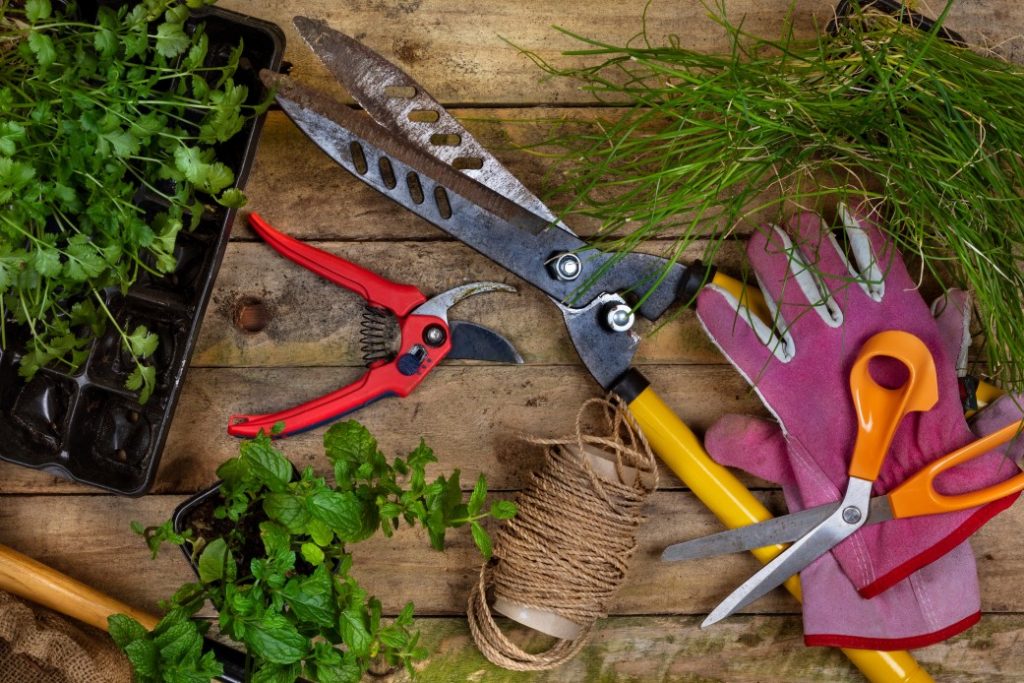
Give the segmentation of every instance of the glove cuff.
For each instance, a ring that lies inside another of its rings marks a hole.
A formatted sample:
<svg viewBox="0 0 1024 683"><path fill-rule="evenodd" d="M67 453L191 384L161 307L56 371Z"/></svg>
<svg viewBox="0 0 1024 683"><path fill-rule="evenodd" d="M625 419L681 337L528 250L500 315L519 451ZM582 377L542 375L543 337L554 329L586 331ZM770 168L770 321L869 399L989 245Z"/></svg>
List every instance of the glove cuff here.
<svg viewBox="0 0 1024 683"><path fill-rule="evenodd" d="M895 638L883 638L861 637L839 634L810 634L804 636L805 645L811 647L833 647L854 649L877 650L887 651L912 649L924 647L943 641L971 627L980 620L981 612L977 612L961 620L932 633L922 634L909 637Z"/></svg>
<svg viewBox="0 0 1024 683"><path fill-rule="evenodd" d="M944 538L902 564L895 567L874 581L858 589L859 596L869 599L879 595L911 574L935 561L963 542L994 516L1011 506L1021 494L1016 493L978 508L973 514Z"/></svg>

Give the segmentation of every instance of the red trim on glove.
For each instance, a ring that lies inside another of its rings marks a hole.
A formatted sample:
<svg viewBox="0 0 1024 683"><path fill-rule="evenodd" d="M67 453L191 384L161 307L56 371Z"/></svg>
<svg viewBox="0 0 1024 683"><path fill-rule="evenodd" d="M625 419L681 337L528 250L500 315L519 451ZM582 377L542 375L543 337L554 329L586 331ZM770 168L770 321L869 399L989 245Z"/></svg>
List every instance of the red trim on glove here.
<svg viewBox="0 0 1024 683"><path fill-rule="evenodd" d="M929 564L959 545L994 516L1011 506L1021 494L1018 492L981 507L951 534L921 553L895 568L858 591L861 597L868 599L877 596L919 569Z"/></svg>
<svg viewBox="0 0 1024 683"><path fill-rule="evenodd" d="M804 636L805 645L811 647L819 646L887 651L912 649L924 647L943 641L963 631L977 623L982 615L978 612L938 631L931 633L902 638L872 638L843 635L817 634Z"/></svg>

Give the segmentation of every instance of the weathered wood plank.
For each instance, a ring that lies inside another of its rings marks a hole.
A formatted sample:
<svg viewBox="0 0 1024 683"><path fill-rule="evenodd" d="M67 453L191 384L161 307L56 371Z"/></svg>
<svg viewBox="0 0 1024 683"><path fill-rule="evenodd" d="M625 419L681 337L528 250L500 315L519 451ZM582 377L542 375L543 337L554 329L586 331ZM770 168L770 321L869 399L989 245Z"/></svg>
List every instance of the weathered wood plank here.
<svg viewBox="0 0 1024 683"><path fill-rule="evenodd" d="M464 620L455 618L425 618L417 622L431 656L419 665L415 680L399 671L380 679L389 683L472 681L494 683L649 683L654 681L684 683L767 683L775 680L790 683L862 683L865 679L837 649L804 647L798 617L739 616L703 631L698 628L700 617L611 617L599 623L591 641L576 658L551 672L511 672L492 666L476 649ZM1024 635L1024 618L1019 615L985 615L981 622L962 634L943 643L913 652L919 663L940 683L1017 683L1024 668L1024 659L1017 644ZM508 631L516 641L540 649L548 643L522 628L509 626Z"/></svg>
<svg viewBox="0 0 1024 683"><path fill-rule="evenodd" d="M641 30L642 3L631 4L577 1L554 3L488 3L486 11L469 12L461 0L354 0L345 4L329 0L308 0L302 3L221 0L221 5L278 23L287 35L286 58L294 64L293 74L303 81L341 95L341 91L292 27L291 20L296 13L319 18L359 39L408 71L443 103L500 104L591 102L592 98L566 79L549 79L509 42L563 65L593 63L580 58L561 58L561 51L583 47L579 43L551 29L553 24L611 44L626 44ZM753 34L777 38L787 29L786 10L793 4L793 27L799 37L812 37L832 17L835 0L806 0L778 5L747 0L730 0L726 5L729 18ZM709 18L704 3L653 2L647 9L647 27L652 43L665 44L669 35L677 36L681 45L710 52L727 50L729 41L721 29ZM986 0L955 4L948 24L975 40L983 39L993 45L1013 38L1024 24L1024 8L1004 0ZM919 3L921 10L935 16L943 7L941 0Z"/></svg>
<svg viewBox="0 0 1024 683"><path fill-rule="evenodd" d="M383 196L338 166L295 127L281 111L268 115L246 191L249 201L247 210L257 211L278 228L303 239L335 240L447 240L446 234ZM552 135L552 126L543 121L553 119L587 120L598 117L615 119L618 109L529 107L519 108L452 110L473 134L534 192L542 196L574 170L527 150ZM746 232L768 220L776 220L777 210L770 200L779 198L780 188L772 185L756 203L767 207L751 214L742 225L734 226L733 232ZM581 236L593 235L601 225L593 218L571 215L567 222ZM237 240L257 239L240 214L233 227L233 238ZM723 226L713 221L703 221L696 229L707 234L721 230ZM644 249L654 251L658 245L649 242ZM567 202L570 197L557 197L555 202ZM665 232L663 237L674 238L677 233ZM795 211L803 207L791 206L786 212Z"/></svg>
<svg viewBox="0 0 1024 683"><path fill-rule="evenodd" d="M391 456L410 451L422 436L436 449L440 462L430 472L460 468L469 482L484 472L491 486L499 489L520 488L541 455L523 446L518 437L522 434L554 438L572 431L578 406L588 397L600 395L599 388L580 366L472 366L441 366L406 399L386 399L360 410L355 416L377 435L385 453ZM194 369L189 372L154 487L154 493L178 493L198 490L214 482L216 466L237 452L238 441L225 433L230 414L281 409L296 405L352 381L362 372L362 368ZM699 431L725 412L758 412L758 404L738 375L726 366L648 366L645 370L665 400ZM0 492L25 493L82 490L45 474L5 464L0 467ZM326 469L322 446L323 428L281 441L282 449L300 466L311 465L322 471ZM666 474L662 485L671 486L678 484L672 475Z"/></svg>
<svg viewBox="0 0 1024 683"><path fill-rule="evenodd" d="M360 325L364 299L280 257L275 251L259 243L234 243L229 246L204 322L191 367L258 366L361 366ZM452 317L484 324L507 337L529 364L579 364L558 308L538 290L462 244L451 242L404 242L310 243L371 269L388 278L416 285L429 296L472 281L501 281L517 286L517 294L499 292L471 297L452 310ZM694 314L680 307L673 319L656 330L644 320L635 328L646 337L638 352L636 363L725 363L724 359L702 332ZM255 305L265 312L259 331L247 331L238 311ZM738 273L741 245L729 242L719 260L723 268ZM695 258L702 252L699 245L688 254Z"/></svg>
<svg viewBox="0 0 1024 683"><path fill-rule="evenodd" d="M137 500L92 495L71 497L51 496L0 496L0 543L10 546L141 608L151 609L191 575L182 557L173 547L151 562L145 543L128 529L132 519L148 525L162 522L183 498L179 496L148 496ZM660 562L659 553L669 543L718 531L722 527L696 498L686 491L656 492L646 510L648 521L638 533L638 548L627 580L609 612L628 615L703 614L759 566L754 557L744 554L681 564ZM482 560L465 528L449 531L445 553L431 550L424 532L405 528L390 539L380 537L352 546L355 576L383 602L386 613L395 614L411 599L423 615L463 615L466 600ZM1018 505L994 519L971 539L978 559L983 607L986 612L1024 612L1024 597L1014 579L1024 571L1024 550L1007 541L1024 522L1024 507ZM799 609L795 601L780 590L745 610L749 614L793 614ZM779 493L763 492L758 494L774 512L784 509Z"/></svg>

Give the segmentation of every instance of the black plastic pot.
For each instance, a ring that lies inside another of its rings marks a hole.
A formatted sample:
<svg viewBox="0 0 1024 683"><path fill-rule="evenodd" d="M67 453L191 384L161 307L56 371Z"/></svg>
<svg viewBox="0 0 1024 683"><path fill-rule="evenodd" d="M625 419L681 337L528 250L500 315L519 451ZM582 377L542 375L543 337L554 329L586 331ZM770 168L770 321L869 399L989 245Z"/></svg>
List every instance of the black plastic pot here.
<svg viewBox="0 0 1024 683"><path fill-rule="evenodd" d="M219 481L212 486L191 496L176 507L172 515L172 522L175 532L182 533L192 527L191 521L205 503L219 500L218 493L222 482ZM181 551L198 578L198 567L186 547L182 546Z"/></svg>
<svg viewBox="0 0 1024 683"><path fill-rule="evenodd" d="M161 339L154 359L157 371L157 387L145 406L123 384L134 366L123 350L116 330L110 329L94 343L87 361L73 376L45 367L28 383L17 375L25 333L8 326L8 347L0 352L0 459L42 470L120 494L141 495L147 491L154 478L209 297L226 248L235 211L218 206L205 214L194 232L181 232L175 250L178 261L176 272L161 278L143 277L124 295L117 291L105 292L106 303L124 330L143 323ZM260 69L280 70L285 40L281 29L273 24L220 8L207 8L194 13L191 22L203 22L209 39L209 65L224 64L240 39L245 45L235 80L249 88L249 105L261 101L267 94L258 76ZM263 119L250 120L240 132L217 148L218 159L234 170L237 187L243 187L249 173ZM141 199L141 206L158 211L163 207L154 199Z"/></svg>

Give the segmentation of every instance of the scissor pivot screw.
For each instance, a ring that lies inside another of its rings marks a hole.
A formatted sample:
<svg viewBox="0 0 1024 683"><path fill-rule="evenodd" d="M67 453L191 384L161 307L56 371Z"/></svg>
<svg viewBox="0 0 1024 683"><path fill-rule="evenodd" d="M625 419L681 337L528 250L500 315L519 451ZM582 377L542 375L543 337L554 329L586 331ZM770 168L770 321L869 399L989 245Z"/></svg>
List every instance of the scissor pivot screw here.
<svg viewBox="0 0 1024 683"><path fill-rule="evenodd" d="M605 322L612 331L617 332L625 332L631 329L635 321L635 317L629 305L623 303L619 303L608 307L605 311Z"/></svg>
<svg viewBox="0 0 1024 683"><path fill-rule="evenodd" d="M425 328L423 335L423 341L430 346L437 347L441 346L447 340L447 334L442 326L434 324Z"/></svg>
<svg viewBox="0 0 1024 683"><path fill-rule="evenodd" d="M856 524L861 521L862 515L860 509L854 506L850 506L843 509L842 516L843 520L848 524Z"/></svg>
<svg viewBox="0 0 1024 683"><path fill-rule="evenodd" d="M572 281L578 278L582 271L582 264L580 258L572 253L566 252L558 255L551 260L548 264L550 271L555 278L561 281Z"/></svg>

